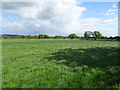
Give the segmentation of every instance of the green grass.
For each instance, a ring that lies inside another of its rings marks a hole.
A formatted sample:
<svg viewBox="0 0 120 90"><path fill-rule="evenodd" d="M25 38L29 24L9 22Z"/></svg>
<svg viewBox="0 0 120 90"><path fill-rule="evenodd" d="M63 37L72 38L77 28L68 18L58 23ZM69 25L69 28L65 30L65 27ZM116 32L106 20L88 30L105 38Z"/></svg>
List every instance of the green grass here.
<svg viewBox="0 0 120 90"><path fill-rule="evenodd" d="M118 59L118 50L120 50L118 46L118 42L116 41L96 41L66 40L32 40L14 39L12 40L8 39L2 41L2 68L3 68L2 72L3 78L2 87L5 88L118 88L119 86L120 76L120 62Z"/></svg>

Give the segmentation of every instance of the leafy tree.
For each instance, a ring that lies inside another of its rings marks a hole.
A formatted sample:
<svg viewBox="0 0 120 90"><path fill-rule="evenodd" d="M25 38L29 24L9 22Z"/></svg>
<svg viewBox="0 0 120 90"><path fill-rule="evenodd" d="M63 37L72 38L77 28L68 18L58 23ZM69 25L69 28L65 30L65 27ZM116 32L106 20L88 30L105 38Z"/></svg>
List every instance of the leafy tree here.
<svg viewBox="0 0 120 90"><path fill-rule="evenodd" d="M21 36L20 37L20 38L25 39L25 36L23 35Z"/></svg>
<svg viewBox="0 0 120 90"><path fill-rule="evenodd" d="M44 39L51 38L47 35L42 34L38 35L38 39Z"/></svg>
<svg viewBox="0 0 120 90"><path fill-rule="evenodd" d="M102 37L102 34L98 31L94 31L95 38L97 39Z"/></svg>
<svg viewBox="0 0 120 90"><path fill-rule="evenodd" d="M25 37L28 39L31 39L31 36L29 35Z"/></svg>
<svg viewBox="0 0 120 90"><path fill-rule="evenodd" d="M98 31L93 31L95 32L90 31L86 31L84 34L84 37L87 39L91 38L95 38L95 40L102 37L102 34Z"/></svg>
<svg viewBox="0 0 120 90"><path fill-rule="evenodd" d="M120 36L115 36L114 39L120 41Z"/></svg>
<svg viewBox="0 0 120 90"><path fill-rule="evenodd" d="M3 36L4 39L8 39L8 37L7 36Z"/></svg>
<svg viewBox="0 0 120 90"><path fill-rule="evenodd" d="M54 39L61 39L63 37L61 36L55 36Z"/></svg>
<svg viewBox="0 0 120 90"><path fill-rule="evenodd" d="M49 39L54 39L54 37L53 36L49 36Z"/></svg>
<svg viewBox="0 0 120 90"><path fill-rule="evenodd" d="M111 40L114 39L111 35L110 38Z"/></svg>
<svg viewBox="0 0 120 90"><path fill-rule="evenodd" d="M39 36L38 34L38 39L43 39L44 37L43 33L42 35L41 33Z"/></svg>
<svg viewBox="0 0 120 90"><path fill-rule="evenodd" d="M69 37L64 36L61 38L66 39Z"/></svg>
<svg viewBox="0 0 120 90"><path fill-rule="evenodd" d="M77 37L77 35L75 34L71 34L67 37L71 39L76 39Z"/></svg>
<svg viewBox="0 0 120 90"><path fill-rule="evenodd" d="M50 37L48 35L44 35L44 38L47 39Z"/></svg>
<svg viewBox="0 0 120 90"><path fill-rule="evenodd" d="M31 36L32 39L38 39L38 36L36 34L35 36Z"/></svg>
<svg viewBox="0 0 120 90"><path fill-rule="evenodd" d="M89 37L86 31L84 34L85 39L86 38L88 38Z"/></svg>
<svg viewBox="0 0 120 90"><path fill-rule="evenodd" d="M95 38L95 36L94 32L90 31L85 31L84 36L87 40L90 38Z"/></svg>
<svg viewBox="0 0 120 90"><path fill-rule="evenodd" d="M82 37L78 36L77 35L77 39L80 39Z"/></svg>

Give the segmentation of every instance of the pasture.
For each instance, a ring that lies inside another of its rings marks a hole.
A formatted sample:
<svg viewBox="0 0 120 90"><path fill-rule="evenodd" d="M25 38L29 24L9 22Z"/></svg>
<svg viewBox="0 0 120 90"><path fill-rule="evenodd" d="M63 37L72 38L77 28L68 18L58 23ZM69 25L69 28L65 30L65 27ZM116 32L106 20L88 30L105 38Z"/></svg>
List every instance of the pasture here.
<svg viewBox="0 0 120 90"><path fill-rule="evenodd" d="M2 83L2 87L5 88L118 88L119 86L120 76L120 62L118 59L118 53L120 49L120 48L117 41L101 41L79 40L59 40L61 39L55 40L50 40L46 39L42 40L34 39L3 39L2 42L2 79L3 77Z"/></svg>

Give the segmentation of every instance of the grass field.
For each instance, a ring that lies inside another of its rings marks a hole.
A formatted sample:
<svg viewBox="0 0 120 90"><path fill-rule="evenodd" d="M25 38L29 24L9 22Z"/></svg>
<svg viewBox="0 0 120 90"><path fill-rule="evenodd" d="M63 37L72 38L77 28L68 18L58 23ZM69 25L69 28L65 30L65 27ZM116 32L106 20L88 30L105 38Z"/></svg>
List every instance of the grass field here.
<svg viewBox="0 0 120 90"><path fill-rule="evenodd" d="M120 50L118 46L118 42L116 41L101 41L71 40L37 40L11 39L12 40L8 39L2 41L2 66L3 70L2 72L3 78L2 87L5 88L102 88L106 88L110 87L114 88L118 88L120 83L120 62L118 59L118 50Z"/></svg>

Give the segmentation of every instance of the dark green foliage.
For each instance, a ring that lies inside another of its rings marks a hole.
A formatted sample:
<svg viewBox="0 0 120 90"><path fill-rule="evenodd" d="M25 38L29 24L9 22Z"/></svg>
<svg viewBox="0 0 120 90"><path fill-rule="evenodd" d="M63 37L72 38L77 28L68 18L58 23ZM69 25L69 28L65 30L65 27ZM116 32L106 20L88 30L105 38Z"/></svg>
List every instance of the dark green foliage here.
<svg viewBox="0 0 120 90"><path fill-rule="evenodd" d="M64 37L61 36L55 36L54 39L60 39Z"/></svg>
<svg viewBox="0 0 120 90"><path fill-rule="evenodd" d="M71 39L76 39L77 37L77 35L75 34L71 34L67 37Z"/></svg>
<svg viewBox="0 0 120 90"><path fill-rule="evenodd" d="M24 39L27 38L23 35L19 37L22 39Z"/></svg>
<svg viewBox="0 0 120 90"><path fill-rule="evenodd" d="M86 39L93 38L95 38L95 33L91 31L85 31L84 36Z"/></svg>
<svg viewBox="0 0 120 90"><path fill-rule="evenodd" d="M101 38L102 36L102 34L98 31L93 31L95 32L89 31L85 31L84 36L87 40L91 38L94 38L95 40Z"/></svg>
<svg viewBox="0 0 120 90"><path fill-rule="evenodd" d="M90 30L89 33L85 32L84 35L84 37L77 36L76 34L71 34L67 37L68 36L50 36L42 34L33 36L29 35L11 35L7 34L9 35L6 34L1 36L0 38L7 39L72 39L87 40L115 40L120 41L120 36L111 37L113 36L110 37L104 36L103 37L99 31L91 32Z"/></svg>
<svg viewBox="0 0 120 90"><path fill-rule="evenodd" d="M39 34L41 35L38 35L38 39L44 39L44 35L43 34Z"/></svg>
<svg viewBox="0 0 120 90"><path fill-rule="evenodd" d="M102 37L102 34L98 31L94 31L95 38L97 39Z"/></svg>
<svg viewBox="0 0 120 90"><path fill-rule="evenodd" d="M44 38L47 39L50 37L48 35L44 35Z"/></svg>
<svg viewBox="0 0 120 90"><path fill-rule="evenodd" d="M1 38L8 39L8 38L9 37L5 36Z"/></svg>
<svg viewBox="0 0 120 90"><path fill-rule="evenodd" d="M38 39L48 39L50 37L48 35L40 34L39 36L38 34Z"/></svg>

